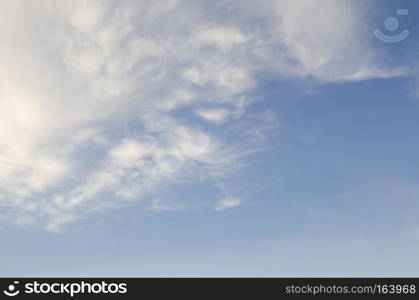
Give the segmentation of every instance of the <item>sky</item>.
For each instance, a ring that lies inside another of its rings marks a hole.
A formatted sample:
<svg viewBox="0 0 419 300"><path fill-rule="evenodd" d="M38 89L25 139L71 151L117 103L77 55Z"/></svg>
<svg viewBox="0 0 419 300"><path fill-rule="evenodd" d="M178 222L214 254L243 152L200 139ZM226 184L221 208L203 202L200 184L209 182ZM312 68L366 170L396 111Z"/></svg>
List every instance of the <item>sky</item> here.
<svg viewBox="0 0 419 300"><path fill-rule="evenodd" d="M136 1L132 0L75 1L7 1L0 1L0 233L0 276L158 277L193 277L418 276L419 263L419 141L419 5L413 1L278 0L246 1Z"/></svg>

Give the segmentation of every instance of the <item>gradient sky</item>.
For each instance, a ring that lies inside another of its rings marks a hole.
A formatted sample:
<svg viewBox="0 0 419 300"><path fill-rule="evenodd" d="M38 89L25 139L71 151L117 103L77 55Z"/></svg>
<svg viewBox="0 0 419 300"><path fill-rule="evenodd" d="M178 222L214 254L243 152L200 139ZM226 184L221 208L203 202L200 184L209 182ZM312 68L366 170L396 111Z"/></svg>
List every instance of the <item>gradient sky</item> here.
<svg viewBox="0 0 419 300"><path fill-rule="evenodd" d="M246 1L10 1L0 3L0 181L0 276L409 276L417 276L419 268L419 37L419 5L413 1L278 0ZM372 34L376 28L391 36L407 29L411 35L397 43L385 43ZM384 20L392 16L397 18L401 26L392 33L384 28ZM408 9L408 15L397 15L397 9Z"/></svg>

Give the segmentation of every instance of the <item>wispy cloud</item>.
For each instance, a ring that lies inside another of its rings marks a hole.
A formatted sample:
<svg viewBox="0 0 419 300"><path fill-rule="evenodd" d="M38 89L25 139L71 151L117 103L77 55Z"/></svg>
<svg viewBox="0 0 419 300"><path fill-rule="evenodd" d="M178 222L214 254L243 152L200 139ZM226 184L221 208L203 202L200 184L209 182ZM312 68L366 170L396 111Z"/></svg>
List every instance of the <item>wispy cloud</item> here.
<svg viewBox="0 0 419 300"><path fill-rule="evenodd" d="M204 109L196 111L197 114L205 120L217 123L225 121L225 119L229 116L229 112L227 109L221 108L214 108L210 109Z"/></svg>
<svg viewBox="0 0 419 300"><path fill-rule="evenodd" d="M280 77L315 78L320 81L336 82L395 76L404 71L387 69L374 62L374 51L362 36L355 6L346 1L323 1L328 9L308 1L263 1L257 11L245 3L222 1L215 3L195 1L46 1L31 3L24 1L2 1L0 10L9 12L2 16L0 33L3 42L0 47L1 66L0 75L0 202L2 218L20 224L41 224L51 230L59 230L62 225L99 209L105 209L143 199L148 195L158 192L159 186L179 178L191 181L204 177L216 181L240 166L240 160L246 155L258 150L276 119L269 113L270 118L247 126L249 104L261 100L252 98L250 92L258 88L262 72ZM214 201L214 208L218 210L239 205L240 199L233 196L220 202ZM240 139L226 138L226 132L243 128L237 135Z"/></svg>
<svg viewBox="0 0 419 300"><path fill-rule="evenodd" d="M241 204L241 200L240 199L236 197L229 196L224 198L216 204L215 209L216 210L221 211L230 208L238 206Z"/></svg>

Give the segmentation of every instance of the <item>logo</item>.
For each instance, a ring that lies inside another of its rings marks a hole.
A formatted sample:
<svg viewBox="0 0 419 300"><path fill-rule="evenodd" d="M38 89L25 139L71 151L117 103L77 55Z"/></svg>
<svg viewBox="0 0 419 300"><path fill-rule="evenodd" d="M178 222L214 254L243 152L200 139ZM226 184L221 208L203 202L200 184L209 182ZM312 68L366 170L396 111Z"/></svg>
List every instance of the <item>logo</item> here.
<svg viewBox="0 0 419 300"><path fill-rule="evenodd" d="M16 288L20 281L15 281L6 288L3 293L8 296L13 297L19 294L66 294L72 297L78 294L125 294L128 292L127 283L115 283L113 282L109 283L102 280L101 282L87 282L83 281L73 282L41 282L36 280L34 281L21 283L21 289Z"/></svg>
<svg viewBox="0 0 419 300"><path fill-rule="evenodd" d="M410 31L405 29L403 31L396 35L388 35L382 32L378 29L377 28L374 32L375 36L379 39L384 42L391 43L396 43L401 41L405 39L410 33ZM399 28L399 22L397 18L393 17L390 17L385 20L384 25L386 29L390 32L393 32ZM406 9L398 9L397 11L397 15L406 15L408 14L408 10Z"/></svg>
<svg viewBox="0 0 419 300"><path fill-rule="evenodd" d="M18 295L20 291L18 290L16 290L16 285L19 284L19 281L14 281L14 284L10 284L8 287L8 289L3 291L5 295L10 296L14 296Z"/></svg>

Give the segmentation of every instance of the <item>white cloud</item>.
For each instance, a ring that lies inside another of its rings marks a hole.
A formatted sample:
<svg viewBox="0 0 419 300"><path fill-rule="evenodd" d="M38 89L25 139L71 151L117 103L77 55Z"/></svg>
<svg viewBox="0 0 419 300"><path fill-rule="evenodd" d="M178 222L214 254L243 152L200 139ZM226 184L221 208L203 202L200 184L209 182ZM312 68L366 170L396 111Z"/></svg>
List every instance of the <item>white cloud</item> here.
<svg viewBox="0 0 419 300"><path fill-rule="evenodd" d="M345 1L323 0L314 2L309 0L296 1L288 0L276 1L275 9L278 15L275 29L283 51L286 56L288 72L294 72L296 76L309 76L322 81L336 82L343 81L356 81L374 78L385 78L403 75L408 71L405 67L391 68L385 66L372 46L371 33L367 28L366 12L371 4L360 1Z"/></svg>
<svg viewBox="0 0 419 300"><path fill-rule="evenodd" d="M205 109L197 110L196 113L202 118L208 121L217 123L225 121L229 114L229 110L222 108L212 108L210 109Z"/></svg>
<svg viewBox="0 0 419 300"><path fill-rule="evenodd" d="M159 186L182 179L191 181L206 177L216 181L239 167L243 156L259 150L266 132L274 127L275 117L260 121L256 124L248 125L247 106L254 101L248 93L258 87L261 74L297 77L313 77L321 81L344 81L397 75L400 70L387 70L374 62L374 51L368 43L364 43L355 6L344 1L324 1L323 6L309 1L262 1L258 10L243 2L222 1L217 4L195 1L55 1L45 0L34 3L26 1L1 1L0 8L4 13L0 21L0 138L0 203L2 218L20 224L40 224L51 230L58 230L64 224L97 210L125 204L134 199L140 200L159 191ZM223 138L219 131L236 130L242 140ZM226 199L220 207L239 205L235 197ZM204 122L190 123L188 115L198 114ZM219 123L210 129L211 123Z"/></svg>
<svg viewBox="0 0 419 300"><path fill-rule="evenodd" d="M226 209L238 206L241 204L241 200L240 199L236 197L228 196L223 199L215 205L215 210L221 211Z"/></svg>

